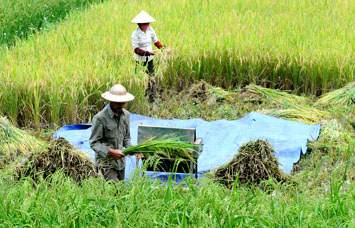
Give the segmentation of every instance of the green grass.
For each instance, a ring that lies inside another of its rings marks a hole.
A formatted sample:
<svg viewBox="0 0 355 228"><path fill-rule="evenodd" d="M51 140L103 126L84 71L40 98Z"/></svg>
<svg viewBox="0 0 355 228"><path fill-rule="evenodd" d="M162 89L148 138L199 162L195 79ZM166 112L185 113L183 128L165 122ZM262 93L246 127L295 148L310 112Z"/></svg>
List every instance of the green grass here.
<svg viewBox="0 0 355 228"><path fill-rule="evenodd" d="M15 0L2 0L0 7L0 45L6 45L10 46L14 45L17 39L24 38L36 32L38 32L51 26L56 22L64 18L72 10L82 8L92 3L103 2L103 0Z"/></svg>
<svg viewBox="0 0 355 228"><path fill-rule="evenodd" d="M354 186L349 186L336 176L332 178L327 191L302 190L296 187L278 185L270 180L273 190L269 193L264 192L257 188L250 190L237 186L231 191L206 179L201 179L197 185L188 180L186 188L169 183L163 187L158 183L136 177L134 182L119 183L116 187L99 179L90 179L79 186L69 179L65 178L61 175L57 174L47 181L42 181L36 184L29 180L22 180L16 183L7 177L2 176L0 180L0 227L7 227L23 226L38 227L48 226L65 227L226 227L351 227L355 225L354 202Z"/></svg>
<svg viewBox="0 0 355 228"><path fill-rule="evenodd" d="M9 50L3 50L0 56L0 114L6 115L23 125L40 126L41 124L54 127L64 124L90 121L93 115L103 107L104 102L99 95L116 83L121 82L138 98L129 104L129 110L146 115L144 92L147 77L140 73L134 73L135 64L133 59L130 36L136 25L130 24L130 20L143 8L158 20L153 25L161 42L172 47L173 51L170 56L163 55L157 59L161 64L157 70L161 85L173 87L186 87L193 81L203 79L212 84L230 88L240 87L252 83L268 87L292 90L296 93L309 93L317 95L334 88L338 88L354 80L354 26L353 22L354 9L352 1L256 1L189 1L185 0L168 2L155 0L145 2L137 1L116 1L112 0L81 11L76 11L54 29L20 42Z"/></svg>
<svg viewBox="0 0 355 228"><path fill-rule="evenodd" d="M28 226L39 227L47 226L123 227L238 227L353 227L355 223L354 216L355 210L355 172L353 168L355 164L355 133L346 119L337 117L338 113L329 110L332 118L323 123L320 138L309 146L312 150L301 162L301 170L291 177L299 184L292 186L280 185L271 181L268 183L273 186L272 192L264 192L259 189L249 190L239 185L232 192L221 185L214 184L208 179L201 179L197 184L193 181L189 182L185 188L175 185L162 186L158 183L136 177L134 182L119 183L117 193L115 187L99 179L91 179L79 186L71 180L56 174L53 179L36 183L29 179L17 182L11 179L10 171L0 170L0 227ZM205 101L189 98L187 92L167 92L151 113L154 116L170 115L178 118L203 117L211 120L229 117L234 119L250 111L265 107L270 104L248 105L238 98L238 92L230 92L223 101L208 106ZM345 117L351 113L345 113L341 115Z"/></svg>

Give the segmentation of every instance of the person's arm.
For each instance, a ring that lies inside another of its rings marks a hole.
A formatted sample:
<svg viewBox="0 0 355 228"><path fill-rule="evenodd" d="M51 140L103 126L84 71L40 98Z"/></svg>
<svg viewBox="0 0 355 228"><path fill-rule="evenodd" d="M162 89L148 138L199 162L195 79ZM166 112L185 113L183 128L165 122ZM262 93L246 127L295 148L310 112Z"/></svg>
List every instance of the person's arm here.
<svg viewBox="0 0 355 228"><path fill-rule="evenodd" d="M144 56L149 56L154 54L148 51L145 51L139 48L135 48L134 51L137 55Z"/></svg>
<svg viewBox="0 0 355 228"><path fill-rule="evenodd" d="M164 45L160 43L154 29L152 28L151 27L152 33L152 40L155 46L159 49L163 48L164 46Z"/></svg>
<svg viewBox="0 0 355 228"><path fill-rule="evenodd" d="M90 147L100 156L106 158L109 152L109 146L105 144L100 141L102 139L103 135L103 125L101 121L94 117L92 127L92 132L89 141Z"/></svg>
<svg viewBox="0 0 355 228"><path fill-rule="evenodd" d="M153 44L159 49L163 48L165 46L158 41Z"/></svg>
<svg viewBox="0 0 355 228"><path fill-rule="evenodd" d="M130 134L130 118L129 114L127 115L126 116L126 130L124 136L123 145L126 149L127 148L132 146Z"/></svg>
<svg viewBox="0 0 355 228"><path fill-rule="evenodd" d="M134 31L131 36L132 42L132 47L134 50L134 51L137 55L144 56L149 56L153 54L148 51L145 51L140 48L139 45L139 41L138 36L136 32L137 31Z"/></svg>

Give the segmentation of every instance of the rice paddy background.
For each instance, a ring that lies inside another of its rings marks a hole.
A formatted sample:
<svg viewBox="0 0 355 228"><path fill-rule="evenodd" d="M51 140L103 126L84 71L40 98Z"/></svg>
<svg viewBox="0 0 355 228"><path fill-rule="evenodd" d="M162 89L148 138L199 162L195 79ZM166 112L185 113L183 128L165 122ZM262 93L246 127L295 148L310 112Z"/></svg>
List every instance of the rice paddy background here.
<svg viewBox="0 0 355 228"><path fill-rule="evenodd" d="M92 115L102 108L104 102L99 95L115 83L123 83L138 99L129 104L130 111L145 114L143 93L146 80L143 73L136 73L130 36L136 25L130 24L130 20L143 8L158 20L153 25L161 42L173 48L171 56L162 55L155 62L165 62L157 69L161 85L177 88L187 88L192 81L203 79L214 85L232 89L243 87L249 83L253 83L267 87L291 90L295 93L304 93L318 95L331 89L339 88L354 80L354 33L355 29L353 21L355 13L352 1L232 1L179 1L167 2L158 0L146 1L110 1L70 14L66 20L54 29L18 42L13 48L1 50L0 61L0 94L0 113L9 116L18 123L38 127L42 124L56 126L64 124L90 121Z"/></svg>
<svg viewBox="0 0 355 228"><path fill-rule="evenodd" d="M57 22L65 17L71 10L78 10L92 3L104 2L101 0L49 0L2 0L0 7L0 45L9 46L14 45L18 39L24 38L36 32L46 29L47 30Z"/></svg>

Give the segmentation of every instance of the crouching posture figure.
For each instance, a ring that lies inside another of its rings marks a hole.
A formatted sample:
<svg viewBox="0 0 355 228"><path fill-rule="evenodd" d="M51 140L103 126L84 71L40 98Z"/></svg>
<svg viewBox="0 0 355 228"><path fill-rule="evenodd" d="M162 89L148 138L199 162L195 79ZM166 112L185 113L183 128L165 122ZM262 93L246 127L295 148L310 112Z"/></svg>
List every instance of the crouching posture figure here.
<svg viewBox="0 0 355 228"><path fill-rule="evenodd" d="M96 152L96 165L103 175L106 180L116 181L125 179L125 156L122 152L124 146L126 148L131 146L130 127L130 114L124 107L126 102L134 100L134 96L126 91L125 87L120 84L116 84L108 91L102 94L102 97L110 102L108 107L97 114L93 117L92 133L89 141L91 148Z"/></svg>

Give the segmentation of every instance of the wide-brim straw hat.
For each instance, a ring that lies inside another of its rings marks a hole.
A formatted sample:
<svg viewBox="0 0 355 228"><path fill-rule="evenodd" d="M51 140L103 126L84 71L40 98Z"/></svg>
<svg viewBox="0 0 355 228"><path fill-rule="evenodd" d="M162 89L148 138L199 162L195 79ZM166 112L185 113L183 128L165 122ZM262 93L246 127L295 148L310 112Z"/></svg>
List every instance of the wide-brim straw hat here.
<svg viewBox="0 0 355 228"><path fill-rule="evenodd" d="M105 99L112 102L119 102L121 103L130 101L134 100L135 97L131 94L127 92L126 88L120 84L115 84L117 85L112 86L110 90L102 94L101 96Z"/></svg>
<svg viewBox="0 0 355 228"><path fill-rule="evenodd" d="M157 21L146 12L143 9L132 21L131 19L131 23L152 23Z"/></svg>

